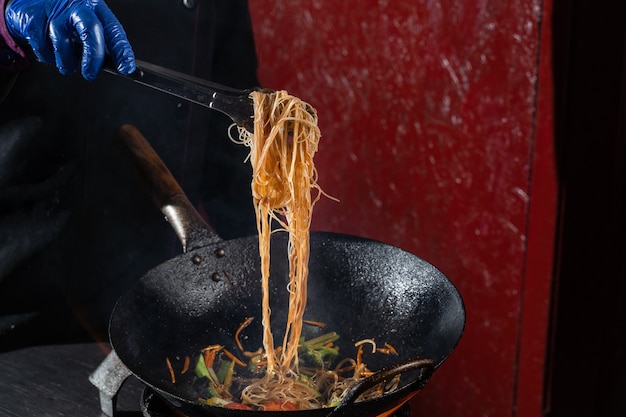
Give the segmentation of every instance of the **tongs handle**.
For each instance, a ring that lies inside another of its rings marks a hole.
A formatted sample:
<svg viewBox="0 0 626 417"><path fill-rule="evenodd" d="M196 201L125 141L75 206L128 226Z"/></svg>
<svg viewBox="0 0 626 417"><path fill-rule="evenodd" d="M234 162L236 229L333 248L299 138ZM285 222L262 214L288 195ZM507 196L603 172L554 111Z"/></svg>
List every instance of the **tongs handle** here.
<svg viewBox="0 0 626 417"><path fill-rule="evenodd" d="M137 83L202 106L222 112L231 118L235 124L251 132L253 131L253 120L254 112L253 103L250 93L254 90L238 90L166 68L140 60L136 60L137 68L131 75L124 75L117 72L113 65L106 62L102 69L108 73L127 78Z"/></svg>

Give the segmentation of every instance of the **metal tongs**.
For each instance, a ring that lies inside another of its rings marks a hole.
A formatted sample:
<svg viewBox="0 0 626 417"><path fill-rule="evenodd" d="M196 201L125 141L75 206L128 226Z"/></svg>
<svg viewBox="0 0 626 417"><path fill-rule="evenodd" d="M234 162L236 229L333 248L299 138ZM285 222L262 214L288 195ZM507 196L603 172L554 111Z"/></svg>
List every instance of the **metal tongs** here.
<svg viewBox="0 0 626 417"><path fill-rule="evenodd" d="M256 90L238 90L156 65L142 61L136 60L137 68L131 75L123 75L116 71L112 65L105 64L103 70L108 73L130 79L135 82L182 99L223 113L231 118L235 124L253 133L253 118L254 114L253 101L249 94Z"/></svg>

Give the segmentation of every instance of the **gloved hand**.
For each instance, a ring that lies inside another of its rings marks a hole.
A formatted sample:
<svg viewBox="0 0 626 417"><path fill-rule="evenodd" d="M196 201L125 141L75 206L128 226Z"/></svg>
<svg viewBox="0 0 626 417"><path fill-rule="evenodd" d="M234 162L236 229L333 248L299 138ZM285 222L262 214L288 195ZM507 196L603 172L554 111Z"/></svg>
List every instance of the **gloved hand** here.
<svg viewBox="0 0 626 417"><path fill-rule="evenodd" d="M102 65L107 51L110 55L118 71L124 74L131 74L135 69L134 54L121 24L103 0L11 0L6 8L5 15L6 24L13 37L29 43L39 61L50 64L55 64L62 74L73 74L78 68L78 54L76 50L76 43L82 44L82 57L80 65L83 77L88 80L95 79Z"/></svg>

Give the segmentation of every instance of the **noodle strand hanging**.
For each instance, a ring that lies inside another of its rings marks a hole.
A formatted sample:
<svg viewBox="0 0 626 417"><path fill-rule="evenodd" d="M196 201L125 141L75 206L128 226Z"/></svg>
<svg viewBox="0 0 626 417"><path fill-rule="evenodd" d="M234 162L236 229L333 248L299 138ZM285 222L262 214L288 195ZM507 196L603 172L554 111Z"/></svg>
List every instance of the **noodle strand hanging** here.
<svg viewBox="0 0 626 417"><path fill-rule="evenodd" d="M283 91L271 93L252 92L255 114L253 135L241 129L240 140L250 147L250 159L253 169L252 193L258 228L262 278L262 305L263 345L267 358L267 378L286 378L298 367L298 343L301 335L304 311L306 306L309 251L309 232L313 206L322 193L316 181L317 175L312 158L317 150L320 136L316 112L310 105ZM282 347L277 353L271 330L269 289L270 261L270 242L273 221L289 234L288 254L289 264L289 298L288 315ZM314 189L318 191L314 197L310 194Z"/></svg>
<svg viewBox="0 0 626 417"><path fill-rule="evenodd" d="M317 149L320 136L315 110L305 102L282 91L270 94L258 92L252 93L255 110L254 136L244 131L242 139L251 149L250 159L253 169L252 194L260 240L259 247L262 264L262 272L264 347L268 357L268 373L274 372L277 368L283 373L298 365L297 349L302 327L302 322L306 301L306 281L308 273L309 233L313 206L320 193L312 200L311 189L318 189L313 157ZM290 266L289 293L289 311L285 335L279 357L275 353L270 327L269 284L269 252L272 221L289 233L288 257Z"/></svg>

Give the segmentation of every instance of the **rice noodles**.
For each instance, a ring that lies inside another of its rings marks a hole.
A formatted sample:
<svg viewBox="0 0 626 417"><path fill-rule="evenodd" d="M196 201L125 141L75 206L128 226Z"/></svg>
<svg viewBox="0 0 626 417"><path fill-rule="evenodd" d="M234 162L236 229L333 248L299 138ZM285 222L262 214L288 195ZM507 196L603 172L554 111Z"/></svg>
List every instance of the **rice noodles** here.
<svg viewBox="0 0 626 417"><path fill-rule="evenodd" d="M244 390L243 395L251 404L274 397L271 385L281 386L280 394L302 401L311 395L305 395L309 389L296 381L298 364L298 345L302 330L303 316L306 305L309 252L309 233L313 206L320 197L321 190L317 184L317 175L312 158L317 151L320 133L317 123L317 113L310 105L284 91L270 93L253 92L251 96L254 102L254 134L240 129L240 141L250 147L250 161L253 168L252 195L256 214L261 264L263 345L267 362L266 376ZM276 350L271 329L271 313L269 291L270 265L270 241L273 221L279 225L278 230L288 231L289 237L288 251L289 267L289 295L288 316L281 348ZM311 190L318 190L312 198Z"/></svg>

